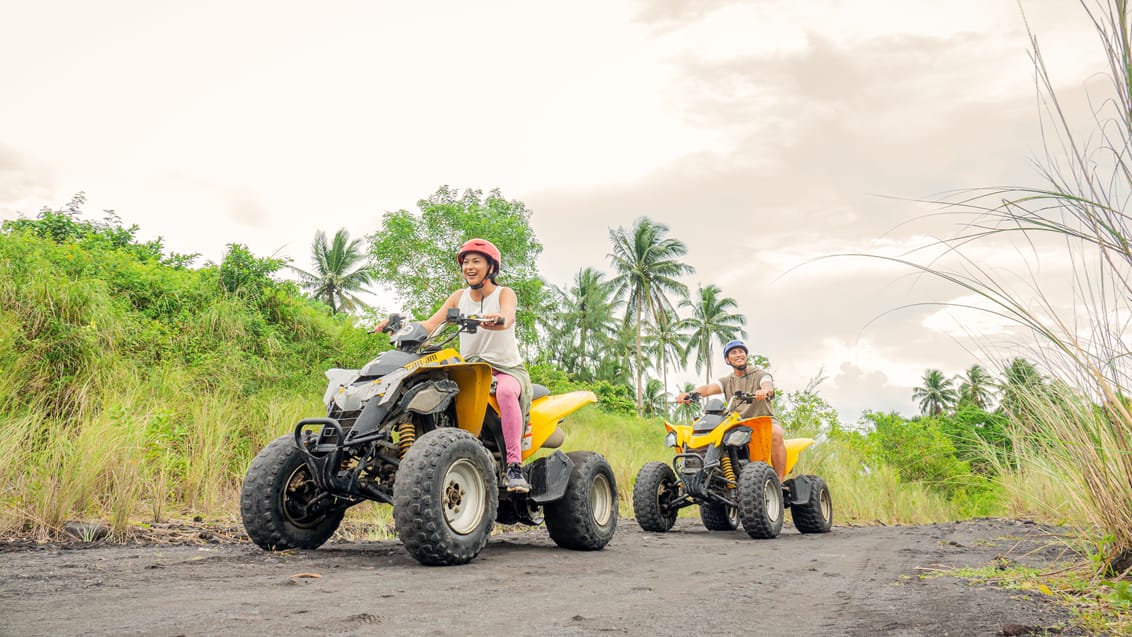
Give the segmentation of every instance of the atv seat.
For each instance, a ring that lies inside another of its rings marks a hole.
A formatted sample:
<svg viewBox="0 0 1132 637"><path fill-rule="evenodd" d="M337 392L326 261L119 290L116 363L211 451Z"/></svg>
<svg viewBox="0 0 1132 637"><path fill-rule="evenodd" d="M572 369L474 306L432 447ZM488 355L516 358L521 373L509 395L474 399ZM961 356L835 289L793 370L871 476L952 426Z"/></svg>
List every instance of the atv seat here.
<svg viewBox="0 0 1132 637"><path fill-rule="evenodd" d="M540 398L550 395L550 391L545 386L538 384L532 384L532 401L537 400Z"/></svg>
<svg viewBox="0 0 1132 637"><path fill-rule="evenodd" d="M704 409L704 414L722 415L724 412L724 404L721 399L713 397L708 399L705 404Z"/></svg>

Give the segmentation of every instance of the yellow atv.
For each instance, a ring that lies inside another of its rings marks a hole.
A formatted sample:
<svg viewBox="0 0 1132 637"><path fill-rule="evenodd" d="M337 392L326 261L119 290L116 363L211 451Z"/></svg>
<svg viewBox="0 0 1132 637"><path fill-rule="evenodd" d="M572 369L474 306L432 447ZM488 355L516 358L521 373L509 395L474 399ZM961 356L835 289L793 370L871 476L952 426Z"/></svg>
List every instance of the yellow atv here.
<svg viewBox="0 0 1132 637"><path fill-rule="evenodd" d="M407 550L423 564L450 565L470 562L485 546L494 523L539 525L545 521L550 537L561 547L578 550L599 550L607 544L615 531L618 509L615 478L609 463L596 451L557 452L528 463L523 470L531 486L530 493L514 494L500 488L504 482L506 449L489 364L466 362L449 344L461 331L474 332L484 320L452 309L445 324L459 326L455 333L445 336L444 324L431 336L419 323L405 323L397 314L389 317L394 349L382 353L360 370L327 370L326 417L300 420L293 432L270 442L253 461L242 485L241 506L242 520L251 540L266 550L313 549L327 541L337 529L348 507L369 500L392 505L396 531ZM564 417L597 399L592 392L580 391L551 396L545 387L535 385L522 457L560 446L565 437L558 425Z"/></svg>
<svg viewBox="0 0 1132 637"><path fill-rule="evenodd" d="M737 411L737 406L755 399L753 394L737 392L725 407L719 398L709 398L702 416L691 425L676 425L666 422L666 445L676 450L672 464L649 462L638 472L633 492L634 513L640 528L650 532L666 532L672 528L681 508L699 504L702 523L709 530L735 530L741 524L750 537L760 539L777 538L783 524L785 507L791 507L795 527L802 533L826 533L832 528L832 507L828 487L822 478L814 475L798 475L781 483L771 464L772 421L768 415L742 420ZM787 456L786 473L790 472L802 451L814 443L811 438L785 439ZM699 403L700 395L691 392L688 399Z"/></svg>

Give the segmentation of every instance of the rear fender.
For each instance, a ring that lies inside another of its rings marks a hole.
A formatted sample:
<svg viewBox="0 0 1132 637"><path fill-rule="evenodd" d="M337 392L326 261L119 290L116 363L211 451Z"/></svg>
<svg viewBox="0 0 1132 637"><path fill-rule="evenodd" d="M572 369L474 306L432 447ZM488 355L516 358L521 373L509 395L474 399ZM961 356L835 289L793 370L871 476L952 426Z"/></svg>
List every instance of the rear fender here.
<svg viewBox="0 0 1132 637"><path fill-rule="evenodd" d="M795 439L789 439L785 440L787 460L786 464L785 473L789 473L796 464L801 452L810 446L814 444L815 440L808 438L797 438Z"/></svg>
<svg viewBox="0 0 1132 637"><path fill-rule="evenodd" d="M528 449L523 450L522 454L523 460L536 453L556 432L560 432L558 424L562 419L588 404L597 403L596 394L590 391L576 391L556 395L544 396L532 402L530 410L530 422L531 443Z"/></svg>

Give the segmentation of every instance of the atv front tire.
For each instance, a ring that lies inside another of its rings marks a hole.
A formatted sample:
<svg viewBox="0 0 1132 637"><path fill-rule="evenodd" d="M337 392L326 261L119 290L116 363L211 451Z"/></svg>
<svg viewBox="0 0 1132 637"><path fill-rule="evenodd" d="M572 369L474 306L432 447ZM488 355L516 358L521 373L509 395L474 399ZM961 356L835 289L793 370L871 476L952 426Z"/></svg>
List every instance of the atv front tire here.
<svg viewBox="0 0 1132 637"><path fill-rule="evenodd" d="M637 475L633 491L633 502L634 516L643 531L663 533L668 531L673 527L677 517L678 510L670 506L673 499L677 496L679 487L674 471L667 463L652 461L643 466Z"/></svg>
<svg viewBox="0 0 1132 637"><path fill-rule="evenodd" d="M826 533L831 530L832 522L832 506L829 490L824 480L817 476L810 476L810 496L807 502L803 504L795 504L791 507L794 526L802 533Z"/></svg>
<svg viewBox="0 0 1132 637"><path fill-rule="evenodd" d="M498 499L498 481L490 454L476 438L466 431L453 428L439 428L423 435L410 447L400 465L394 486L394 519L397 532L407 551L423 565L454 565L467 563L477 556L486 544L497 515Z"/></svg>
<svg viewBox="0 0 1132 637"><path fill-rule="evenodd" d="M700 515L703 526L710 531L731 531L737 529L740 523L738 511L738 508L723 504L711 503L705 503L700 506Z"/></svg>
<svg viewBox="0 0 1132 637"><path fill-rule="evenodd" d="M334 534L345 514L345 506L309 513L306 507L319 496L328 497L313 481L303 455L295 446L294 435L287 434L271 442L255 457L244 479L240 501L243 524L251 540L265 550L316 549Z"/></svg>
<svg viewBox="0 0 1132 637"><path fill-rule="evenodd" d="M576 550L600 550L609 542L615 531L618 514L618 502L615 478L610 465L599 453L588 451L577 451L567 453L573 464L564 496L560 499L544 506L546 527L552 540L560 547Z"/></svg>
<svg viewBox="0 0 1132 637"><path fill-rule="evenodd" d="M739 482L739 516L745 531L754 539L768 539L777 537L782 529L784 514L784 499L781 484L773 468L764 462L751 462L742 472Z"/></svg>

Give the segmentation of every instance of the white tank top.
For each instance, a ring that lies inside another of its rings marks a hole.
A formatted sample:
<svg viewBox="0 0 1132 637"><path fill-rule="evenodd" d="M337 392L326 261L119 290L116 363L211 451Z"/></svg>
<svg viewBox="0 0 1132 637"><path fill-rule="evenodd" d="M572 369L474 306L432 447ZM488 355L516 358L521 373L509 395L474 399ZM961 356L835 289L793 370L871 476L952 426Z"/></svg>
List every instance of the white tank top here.
<svg viewBox="0 0 1132 637"><path fill-rule="evenodd" d="M477 356L493 366L507 368L520 366L522 362L517 343L513 321L502 330L492 330L480 329L474 334L460 333L460 350L463 357ZM470 289L465 289L458 302L458 308L462 314L501 314L500 301L502 286L497 286L495 290L481 302L472 300Z"/></svg>

